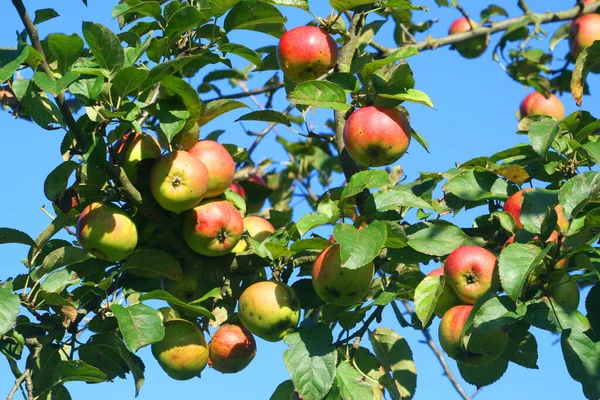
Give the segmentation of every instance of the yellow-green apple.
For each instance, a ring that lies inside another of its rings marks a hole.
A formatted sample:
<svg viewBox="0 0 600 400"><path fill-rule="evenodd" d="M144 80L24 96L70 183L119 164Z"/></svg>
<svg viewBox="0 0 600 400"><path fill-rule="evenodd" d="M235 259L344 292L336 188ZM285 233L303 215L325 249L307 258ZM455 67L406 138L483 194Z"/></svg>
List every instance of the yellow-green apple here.
<svg viewBox="0 0 600 400"><path fill-rule="evenodd" d="M275 232L275 229L271 223L265 219L261 217L255 216L248 216L243 219L244 227L248 233L250 237L259 242L263 242L267 238L273 233ZM245 251L248 247L248 246L245 240L240 240L232 251L235 253L240 253Z"/></svg>
<svg viewBox="0 0 600 400"><path fill-rule="evenodd" d="M493 329L483 333L474 333L468 343L467 348L463 345L462 336L463 330L473 308L471 305L458 305L447 311L442 318L439 327L439 337L440 343L445 352L452 358L462 363L470 365L485 365L498 358L504 351L508 343L508 333L501 328L497 329Z"/></svg>
<svg viewBox="0 0 600 400"><path fill-rule="evenodd" d="M107 203L94 202L88 205L82 212L79 217L76 227L76 233L77 239L82 247L98 258L110 261L119 261L125 259L135 250L138 241L138 237L136 225L125 211L113 204Z"/></svg>
<svg viewBox="0 0 600 400"><path fill-rule="evenodd" d="M453 46L459 53L459 54L465 58L471 59L479 57L485 52L488 43L488 39L486 35L477 36L457 44ZM478 26L475 21L462 17L462 18L457 19L450 25L448 33L451 35L470 31Z"/></svg>
<svg viewBox="0 0 600 400"><path fill-rule="evenodd" d="M455 291L458 297L464 302L470 304L474 304L480 297L489 292L496 292L500 286L496 256L485 248L474 246L462 246L450 252L444 264L444 275L449 283Z"/></svg>
<svg viewBox="0 0 600 400"><path fill-rule="evenodd" d="M164 155L158 160L152 168L150 176L150 187L152 195L161 206L166 209L178 213L190 209L197 205L203 198L208 190L209 178L208 170L202 161L191 155L185 151L179 150L174 152Z"/></svg>
<svg viewBox="0 0 600 400"><path fill-rule="evenodd" d="M312 282L316 293L322 300L328 303L340 306L349 306L360 302L365 296L370 288L374 273L374 263L370 262L356 269L342 268L342 262L339 245L332 245L323 250L314 262L312 270Z"/></svg>
<svg viewBox="0 0 600 400"><path fill-rule="evenodd" d="M442 293L439 297L437 301L436 306L434 311L435 315L441 318L449 309L457 305L463 304L461 303L463 302L459 299L454 290L446 279ZM443 276L444 272L442 267L433 270L425 276Z"/></svg>
<svg viewBox="0 0 600 400"><path fill-rule="evenodd" d="M137 183L137 166L142 160L149 159L155 159L161 157L161 149L157 140L152 136L146 133L138 134L136 133L129 146L123 158L123 164L122 166L127 176L132 183ZM131 133L128 133L116 142L114 158L117 158L122 151Z"/></svg>
<svg viewBox="0 0 600 400"><path fill-rule="evenodd" d="M293 332L298 324L300 311L300 305L294 290L290 287L280 282L264 281L250 285L242 294L239 299L239 318L243 325L252 333L267 341L276 342L280 340L288 334Z"/></svg>
<svg viewBox="0 0 600 400"><path fill-rule="evenodd" d="M208 361L208 348L202 331L193 323L186 320L179 319L175 319L164 322L165 334L162 340L156 343L152 344L151 349L152 353L164 371L172 378L178 380L188 380L198 375L205 367Z"/></svg>
<svg viewBox="0 0 600 400"><path fill-rule="evenodd" d="M547 98L542 94L536 91L526 96L522 101L520 105L520 118L524 118L531 115L546 115L561 121L565 116L565 110L562 102L555 94L550 94Z"/></svg>
<svg viewBox="0 0 600 400"><path fill-rule="evenodd" d="M201 140L189 149L189 153L203 162L208 170L209 176L209 183L207 192L204 198L217 197L230 187L233 180L233 176L235 172L235 162L230 154L224 146L214 141L208 140Z"/></svg>
<svg viewBox="0 0 600 400"><path fill-rule="evenodd" d="M506 201L504 205L504 211L505 211L512 215L515 222L516 229L519 230L523 228L523 225L520 219L522 204L524 199L523 194L528 191L532 190L532 188L527 188L516 192L509 197Z"/></svg>
<svg viewBox="0 0 600 400"><path fill-rule="evenodd" d="M555 210L557 214L557 226L558 230L564 233L568 231L570 225L568 219L565 217L564 212L564 208L559 204L555 206Z"/></svg>
<svg viewBox="0 0 600 400"><path fill-rule="evenodd" d="M218 256L230 253L240 240L243 234L244 226L242 217L238 210L229 202L225 200L213 199L207 199L198 205L184 215L182 228L183 232L183 237L187 244L195 251L200 254L208 256Z"/></svg>
<svg viewBox="0 0 600 400"><path fill-rule="evenodd" d="M237 182L232 182L229 188L229 189L238 194L246 201L246 193L242 185L241 185Z"/></svg>
<svg viewBox="0 0 600 400"><path fill-rule="evenodd" d="M209 344L209 365L217 371L224 373L236 373L246 368L256 355L256 342L253 335L247 329L242 326L231 324L225 324L218 328L214 334Z"/></svg>
<svg viewBox="0 0 600 400"><path fill-rule="evenodd" d="M279 66L286 77L291 80L297 83L315 79L328 72L336 64L339 50L336 42L328 33L318 27L312 26L301 26L292 29L283 34L279 42L276 55Z"/></svg>
<svg viewBox="0 0 600 400"><path fill-rule="evenodd" d="M595 41L600 39L600 14L586 14L575 19L572 23L569 33L569 40L570 52L573 57L577 58L583 49L587 48Z"/></svg>
<svg viewBox="0 0 600 400"><path fill-rule="evenodd" d="M579 306L580 298L580 292L576 280L564 271L558 271L553 273L548 283L543 287L550 298L568 310L575 310Z"/></svg>
<svg viewBox="0 0 600 400"><path fill-rule="evenodd" d="M343 140L347 150L354 160L361 165L367 167L385 166L394 163L405 153L409 146L411 137L411 130L409 121L401 111L392 107L367 106L359 109L351 114L347 120L343 130Z"/></svg>
<svg viewBox="0 0 600 400"><path fill-rule="evenodd" d="M177 133L171 141L171 145L173 149L180 150L188 150L194 146L198 142L200 135L200 126L196 123L191 129L181 132Z"/></svg>

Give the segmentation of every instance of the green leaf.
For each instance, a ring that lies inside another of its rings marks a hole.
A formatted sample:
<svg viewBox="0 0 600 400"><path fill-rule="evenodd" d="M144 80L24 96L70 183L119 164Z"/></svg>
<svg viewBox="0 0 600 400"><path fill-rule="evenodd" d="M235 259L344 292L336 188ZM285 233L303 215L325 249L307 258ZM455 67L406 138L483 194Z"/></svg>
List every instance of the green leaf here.
<svg viewBox="0 0 600 400"><path fill-rule="evenodd" d="M162 21L161 8L159 1L150 1L146 0L142 1L138 0L128 0L114 7L112 11L112 18L124 17L128 15L133 13L138 14L144 16L151 17L158 21Z"/></svg>
<svg viewBox="0 0 600 400"><path fill-rule="evenodd" d="M199 55L192 56L181 57L161 63L156 66L150 70L148 77L144 83L140 86L140 91L143 91L167 77L173 75L178 72L191 62L199 59L203 56Z"/></svg>
<svg viewBox="0 0 600 400"><path fill-rule="evenodd" d="M327 216L318 212L312 212L302 216L295 225L298 231L301 236L305 235L307 232L317 227L330 223L331 219Z"/></svg>
<svg viewBox="0 0 600 400"><path fill-rule="evenodd" d="M71 175L77 168L79 164L70 160L62 163L53 170L47 177L44 182L44 193L47 199L54 202L56 199L61 197L66 190L69 178Z"/></svg>
<svg viewBox="0 0 600 400"><path fill-rule="evenodd" d="M585 333L572 330L564 330L561 336L561 346L568 371L572 378L582 384L584 394L589 399L595 399L600 398L600 381L598 378L600 375L600 347L589 338Z"/></svg>
<svg viewBox="0 0 600 400"><path fill-rule="evenodd" d="M193 6L184 6L173 14L169 19L165 31L165 36L169 38L169 43L173 43L179 39L181 34L197 27L205 20L201 13Z"/></svg>
<svg viewBox="0 0 600 400"><path fill-rule="evenodd" d="M514 302L519 301L529 281L529 276L543 260L543 259L552 247L548 246L542 251L539 247L529 244L512 243L508 246L500 253L499 262L499 274L502 287Z"/></svg>
<svg viewBox="0 0 600 400"><path fill-rule="evenodd" d="M537 363L538 357L537 342L534 336L525 328L520 325L516 324L511 327L509 334L509 338L507 348L503 354L508 360L513 362L526 368L538 369Z"/></svg>
<svg viewBox="0 0 600 400"><path fill-rule="evenodd" d="M470 169L464 169L448 180L442 189L447 193L451 193L464 200L471 201L478 201L496 198L497 199L505 199L507 195L507 185L506 181L498 177L494 172Z"/></svg>
<svg viewBox="0 0 600 400"><path fill-rule="evenodd" d="M275 6L261 2L251 4L245 1L237 4L228 13L223 26L226 32L229 32L236 29L256 30L270 34L278 38L286 31L282 24L288 21ZM268 29L264 29L266 26Z"/></svg>
<svg viewBox="0 0 600 400"><path fill-rule="evenodd" d="M35 240L36 246L31 248L28 258L29 262L28 261L29 266L33 266L35 261L37 257L41 252L41 251L50 239L67 225L72 225L75 221L74 217L69 214L61 214L54 219L39 235Z"/></svg>
<svg viewBox="0 0 600 400"><path fill-rule="evenodd" d="M469 237L459 228L453 225L440 223L436 224L427 223L427 224L422 223L415 226L421 228L417 231L408 235L409 238L408 245L415 250L422 253L435 256L443 256L448 254L460 246L478 243Z"/></svg>
<svg viewBox="0 0 600 400"><path fill-rule="evenodd" d="M160 126L170 143L177 133L181 132L186 124L186 120L190 117L190 113L185 109L183 105L174 102L159 100L156 105L157 111L157 115L160 120Z"/></svg>
<svg viewBox="0 0 600 400"><path fill-rule="evenodd" d="M558 203L558 191L547 190L538 188L523 193L524 200L522 204L520 219L523 225L529 232L536 233L542 233L542 225L551 208Z"/></svg>
<svg viewBox="0 0 600 400"><path fill-rule="evenodd" d="M381 188L379 187L390 186L390 179L388 173L383 170L366 170L354 174L342 192L339 200L343 200L359 193L366 189Z"/></svg>
<svg viewBox="0 0 600 400"><path fill-rule="evenodd" d="M42 23L60 16L54 9L50 8L46 8L44 9L40 9L35 11L35 13L34 24L37 25Z"/></svg>
<svg viewBox="0 0 600 400"><path fill-rule="evenodd" d="M338 366L336 372L336 382L343 399L371 399L373 396L373 392L370 384L365 381L363 375L350 365L348 362L342 361Z"/></svg>
<svg viewBox="0 0 600 400"><path fill-rule="evenodd" d="M150 278L167 278L173 280L180 280L183 276L183 271L179 262L175 258L160 250L152 249L138 249L127 258L122 267L122 271L132 275Z"/></svg>
<svg viewBox="0 0 600 400"><path fill-rule="evenodd" d="M265 2L280 6L290 6L298 8L305 10L309 10L309 1L307 0L262 0L265 1Z"/></svg>
<svg viewBox="0 0 600 400"><path fill-rule="evenodd" d="M45 274L65 266L80 262L92 258L92 256L85 250L77 247L65 246L56 249L51 252L43 259L41 267L36 273L36 277L40 278Z"/></svg>
<svg viewBox="0 0 600 400"><path fill-rule="evenodd" d="M29 54L29 46L20 46L16 49L0 49L0 84L6 81L12 77L14 73L20 65L20 64L26 60Z"/></svg>
<svg viewBox="0 0 600 400"><path fill-rule="evenodd" d="M506 296L498 296L490 294L479 299L474 309L475 314L472 320L472 327L476 330L476 334L483 334L491 331L495 331L517 322L525 316L526 309L523 305L516 309L514 302Z"/></svg>
<svg viewBox="0 0 600 400"><path fill-rule="evenodd" d="M68 269L63 269L50 273L41 285L41 289L48 293L61 293L65 289L70 286L77 285L80 283L80 279L77 273L73 271L69 271Z"/></svg>
<svg viewBox="0 0 600 400"><path fill-rule="evenodd" d="M584 49L577 58L570 85L572 93L577 105L581 106L585 85L585 83L588 73L600 64L600 44L596 40L592 45Z"/></svg>
<svg viewBox="0 0 600 400"><path fill-rule="evenodd" d="M398 100L411 102L420 104L425 105L431 108L435 108L431 100L427 94L419 90L413 89L408 89L404 92L394 93L395 94L383 93L377 95L380 97L394 99Z"/></svg>
<svg viewBox="0 0 600 400"><path fill-rule="evenodd" d="M140 86L144 83L148 76L148 71L144 69L135 67L127 67L117 72L112 81L111 89L115 97L119 97L123 98L130 94L130 93L139 91Z"/></svg>
<svg viewBox="0 0 600 400"><path fill-rule="evenodd" d="M374 221L366 227L359 231L351 225L347 224L336 225L334 229L334 237L340 246L340 253L342 261L342 268L357 269L369 263L375 259L385 244L387 236L387 225L382 221Z"/></svg>
<svg viewBox="0 0 600 400"><path fill-rule="evenodd" d="M419 54L418 50L413 47L407 47L405 48L400 48L384 58L373 61L368 63L363 66L360 72L360 77L366 82L372 74L379 69L387 65L407 58Z"/></svg>
<svg viewBox="0 0 600 400"><path fill-rule="evenodd" d="M295 391L294 384L291 380L287 380L278 385L278 386L273 394L271 395L270 400L297 400L297 395Z"/></svg>
<svg viewBox="0 0 600 400"><path fill-rule="evenodd" d="M59 94L78 78L80 74L73 72L69 72L60 79L54 80L47 75L46 73L42 72L36 72L33 76L33 80L38 87L43 90L51 93L55 96Z"/></svg>
<svg viewBox="0 0 600 400"><path fill-rule="evenodd" d="M346 111L351 107L347 102L347 95L343 88L336 84L328 81L307 81L299 84L294 88L293 92L288 95L288 99L292 104L299 105L305 105L323 108L329 108L340 111Z"/></svg>
<svg viewBox="0 0 600 400"><path fill-rule="evenodd" d="M332 386L336 373L337 350L331 344L333 340L331 331L324 323L319 323L310 328L301 328L296 332L285 336L284 341L289 347L284 353L284 362L293 382L295 387L305 400L321 400L328 393Z"/></svg>
<svg viewBox="0 0 600 400"><path fill-rule="evenodd" d="M506 10L496 5L492 4L480 12L481 24L482 24L489 20L492 16L496 15L500 15L506 17L510 16L509 15Z"/></svg>
<svg viewBox="0 0 600 400"><path fill-rule="evenodd" d="M47 39L48 48L50 49L51 53L58 63L58 69L62 74L66 73L79 57L82 54L84 46L84 41L79 35L75 34L70 35L60 34L50 34Z"/></svg>
<svg viewBox="0 0 600 400"><path fill-rule="evenodd" d="M61 361L52 369L52 379L54 383L54 386L68 382L79 381L90 383L99 383L107 381L106 375L99 369L79 360L74 361Z"/></svg>
<svg viewBox="0 0 600 400"><path fill-rule="evenodd" d="M525 317L525 321L530 324L539 328L552 332L560 332L567 329L571 329L575 331L583 332L591 328L589 320L580 312L569 308L565 308L558 303L552 300L548 297L543 297L540 299L529 302L527 306L527 313Z"/></svg>
<svg viewBox="0 0 600 400"><path fill-rule="evenodd" d="M474 385L478 388L492 384L502 377L508 368L508 361L502 357L500 357L495 360L485 365L472 366L460 363L458 363L458 368L463 379L469 383Z"/></svg>
<svg viewBox="0 0 600 400"><path fill-rule="evenodd" d="M0 336L4 335L10 330L11 330L16 323L17 316L19 315L21 306L19 296L13 293L13 285L11 281L0 284Z"/></svg>
<svg viewBox="0 0 600 400"><path fill-rule="evenodd" d="M534 151L541 156L546 154L560 130L560 123L550 118L545 118L530 125L529 126L528 136Z"/></svg>
<svg viewBox="0 0 600 400"><path fill-rule="evenodd" d="M369 332L369 337L374 351L386 372L392 373L396 387L401 395L403 399L410 399L414 396L416 389L416 367L413 358L412 352L408 344L404 338L388 328L378 328L373 332Z"/></svg>
<svg viewBox="0 0 600 400"><path fill-rule="evenodd" d="M103 25L91 22L83 22L82 31L86 41L99 66L107 70L112 75L121 69L124 64L124 52L119 39L110 29Z"/></svg>
<svg viewBox="0 0 600 400"><path fill-rule="evenodd" d="M362 5L373 4L377 2L377 0L330 0L329 2L334 9L339 12L343 12Z"/></svg>
<svg viewBox="0 0 600 400"><path fill-rule="evenodd" d="M14 243L23 244L29 246L36 246L35 241L27 234L21 231L12 228L0 227L0 244Z"/></svg>
<svg viewBox="0 0 600 400"><path fill-rule="evenodd" d="M559 197L560 204L563 206L565 218L569 219L576 217L590 201L598 201L600 194L600 173L592 171L588 171L580 175L577 175L566 182L560 190Z"/></svg>
<svg viewBox="0 0 600 400"><path fill-rule="evenodd" d="M174 306L176 306L199 315L201 315L214 320L215 316L204 307L186 303L178 299L169 293L165 291L161 290L155 290L144 294L140 297L140 301L149 300L163 300Z"/></svg>
<svg viewBox="0 0 600 400"><path fill-rule="evenodd" d="M98 98L104 86L104 77L94 77L96 78L83 79L79 79L75 82L69 87L69 91L74 95L84 104L89 106L93 105Z"/></svg>
<svg viewBox="0 0 600 400"><path fill-rule="evenodd" d="M152 308L142 304L137 304L127 307L116 304L112 304L111 309L118 322L119 327L128 349L134 353L141 348L150 344L160 341L164 336L165 330L158 312Z"/></svg>
<svg viewBox="0 0 600 400"><path fill-rule="evenodd" d="M226 113L232 110L242 108L249 108L245 103L239 101L226 99L220 99L218 100L212 101L204 104L202 111L202 115L198 121L198 124L201 126L205 125L209 122L221 115Z"/></svg>
<svg viewBox="0 0 600 400"><path fill-rule="evenodd" d="M367 209L369 213L374 213L375 209L379 211L398 210L402 207L409 207L423 209L432 209L432 205L423 199L414 194L409 187L402 185L396 185L390 190L386 190L377 192L372 195L374 201L371 203L367 203Z"/></svg>
<svg viewBox="0 0 600 400"><path fill-rule="evenodd" d="M230 43L225 43L219 46L219 50L225 53L229 53L234 54L243 58L255 65L257 68L261 68L263 65L263 61L260 57L255 51L244 46L240 44Z"/></svg>
<svg viewBox="0 0 600 400"><path fill-rule="evenodd" d="M254 111L244 115L235 120L234 122L243 121L257 121L272 122L282 124L287 126L291 126L291 122L289 118L284 114L280 112L271 110L262 110L258 111Z"/></svg>
<svg viewBox="0 0 600 400"><path fill-rule="evenodd" d="M426 276L419 284L415 290L414 298L415 308L415 312L420 321L422 326L427 326L434 312L438 300L444 289L444 277L436 276Z"/></svg>

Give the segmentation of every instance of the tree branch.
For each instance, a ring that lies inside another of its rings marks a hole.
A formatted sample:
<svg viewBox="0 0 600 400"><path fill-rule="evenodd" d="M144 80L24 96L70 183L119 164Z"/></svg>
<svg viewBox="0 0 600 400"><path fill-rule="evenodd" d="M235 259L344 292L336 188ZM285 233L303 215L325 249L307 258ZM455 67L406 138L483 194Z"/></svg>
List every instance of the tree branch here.
<svg viewBox="0 0 600 400"><path fill-rule="evenodd" d="M380 319L384 308L384 306L377 306L375 310L371 314L364 322L362 327L347 337L343 339L340 338L332 345L336 347L340 345L350 342L352 339L356 338L361 339L367 331L371 323L377 319Z"/></svg>
<svg viewBox="0 0 600 400"><path fill-rule="evenodd" d="M278 82L278 83L271 85L266 86L252 90L226 95L222 95L217 98L210 99L206 100L203 100L203 102L209 102L217 100L226 99L235 99L244 98L265 93L273 93L280 89L280 88L284 87L284 82Z"/></svg>
<svg viewBox="0 0 600 400"><path fill-rule="evenodd" d="M7 397L7 400L12 400L19 389L21 385L26 379L29 375L31 370L27 369L21 376L17 378Z"/></svg>

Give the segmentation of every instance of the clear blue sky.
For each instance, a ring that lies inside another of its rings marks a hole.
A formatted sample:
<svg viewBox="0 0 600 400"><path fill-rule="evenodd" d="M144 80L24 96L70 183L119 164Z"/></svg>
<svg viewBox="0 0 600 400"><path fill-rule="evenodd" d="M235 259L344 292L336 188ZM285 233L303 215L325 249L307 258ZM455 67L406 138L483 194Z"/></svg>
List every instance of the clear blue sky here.
<svg viewBox="0 0 600 400"><path fill-rule="evenodd" d="M409 60L415 75L417 88L429 94L435 106L434 110L418 105L408 104L413 127L429 141L431 153L427 153L415 142L400 162L410 180L414 179L419 171L444 171L475 156L489 155L521 142L526 138L515 135L517 122L515 114L520 101L530 90L512 81L492 59L490 49L478 60L466 60L446 48L426 52ZM41 205L51 206L43 194L43 182L48 172L61 162L59 147L63 135L61 131L44 131L35 124L13 119L6 111L0 114L0 143L3 150L0 165L4 189L0 198L0 225L20 229L35 237L50 221L40 210ZM289 378L283 362L282 354L286 347L283 343L269 343L258 339L258 355L247 369L235 375L224 375L207 369L200 380L180 382L169 379L161 370L147 347L138 353L146 362L146 382L141 390L140 399L148 400L181 397L260 400L268 399L278 384ZM512 364L501 381L482 390L476 397L481 400L538 398L555 399L561 398L576 399L583 398L580 385L568 376L556 336L535 330L539 345L539 370L528 370ZM85 8L80 0L56 1L26 0L25 4L32 15L37 8L55 7L61 17L40 25L41 37L57 32L67 33L80 32L82 20L99 22L118 30L117 22L109 17L116 0L89 0L89 7ZM389 310L384 316L383 326L392 328L407 338L412 348L418 371L417 399L458 398L428 347L420 343L422 335L408 327L402 330ZM117 380L113 382L91 386L84 384L67 384L74 399L134 398L133 380ZM230 113L210 123L203 131L203 135L217 129L226 129L223 141L245 146L250 142L240 125L231 122L246 111ZM26 255L27 247L15 245L2 245L0 249L0 281L23 271L20 260ZM0 47L15 46L15 33L23 28L9 0L3 0L0 5L3 22L0 26ZM445 35L449 24L460 15L454 10L437 8L432 0L425 0L416 3L430 6L430 13L417 13L418 20L440 18L430 32L433 36ZM240 31L231 35L231 40L257 47L276 44L276 39L265 35ZM256 160L276 154L276 161L288 161L274 140L272 132L255 154ZM529 6L536 11L568 8L575 0L529 0ZM307 22L312 18L308 14L292 8L281 8L288 18L288 29ZM7 395L14 380L5 362L0 364L0 396ZM330 11L325 0L311 0L312 11L317 15L326 16ZM475 17L488 1L463 1L468 12ZM383 45L393 46L391 26L387 26L377 38ZM475 213L460 213L455 222L462 226L469 226ZM568 113L575 111L576 106L570 94L565 94L562 98ZM598 113L598 100L585 97L584 108ZM315 114L314 124L322 128L328 112L320 111ZM517 15L516 1L501 1L511 15ZM600 77L594 76L589 81L592 92L600 90ZM276 97L275 106L280 110L286 106L282 93ZM282 126L278 131L287 138L296 139L294 134ZM557 49L557 55L566 54L567 47L564 41ZM303 204L296 209L295 219L308 210ZM244 126L255 131L265 125L249 123ZM268 71L255 82L265 82L273 73ZM433 324L432 331L437 340L437 323ZM458 374L455 361L449 360L451 367ZM551 33L557 27L545 25L545 29ZM468 392L474 392L475 388L465 383ZM538 45L547 50L547 40ZM314 190L321 194L322 188L316 186ZM213 98L215 94L208 94L203 98ZM424 266L425 272L435 266ZM232 90L222 85L226 93Z"/></svg>

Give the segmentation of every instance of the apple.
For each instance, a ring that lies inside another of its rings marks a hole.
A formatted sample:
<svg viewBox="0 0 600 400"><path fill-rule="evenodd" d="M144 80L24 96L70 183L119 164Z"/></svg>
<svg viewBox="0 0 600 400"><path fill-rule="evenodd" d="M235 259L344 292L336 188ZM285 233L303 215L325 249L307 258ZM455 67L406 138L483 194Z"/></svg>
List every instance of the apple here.
<svg viewBox="0 0 600 400"><path fill-rule="evenodd" d="M280 341L286 335L293 332L298 324L300 312L300 304L293 289L285 284L279 282L263 281L251 285L240 295L238 308L240 320L244 326L252 333L267 341L274 342Z"/></svg>
<svg viewBox="0 0 600 400"><path fill-rule="evenodd" d="M464 302L470 304L474 304L480 297L489 292L495 292L500 289L500 285L498 273L497 260L495 255L486 249L478 246L462 246L450 252L443 266L445 276L459 298Z"/></svg>
<svg viewBox="0 0 600 400"><path fill-rule="evenodd" d="M600 39L600 14L587 14L577 18L573 21L569 31L569 40L570 52L573 57L577 58L581 52L595 41Z"/></svg>
<svg viewBox="0 0 600 400"><path fill-rule="evenodd" d="M579 305L580 299L580 292L576 280L572 278L569 274L564 271L558 271L552 275L550 280L544 287L545 291L551 299L561 305L567 310L576 310Z"/></svg>
<svg viewBox="0 0 600 400"><path fill-rule="evenodd" d="M206 166L198 159L185 151L179 150L163 156L156 162L151 171L150 176L150 189L153 196L160 205L167 210L179 213L192 208L200 202L207 192L209 183L209 175Z"/></svg>
<svg viewBox="0 0 600 400"><path fill-rule="evenodd" d="M555 206L555 210L557 214L557 226L558 230L564 233L568 231L570 225L568 219L565 217L564 212L564 208L559 204Z"/></svg>
<svg viewBox="0 0 600 400"><path fill-rule="evenodd" d="M565 116L565 110L562 102L555 94L550 94L547 98L542 94L536 91L529 94L523 99L520 105L520 118L524 118L531 115L545 115L561 121Z"/></svg>
<svg viewBox="0 0 600 400"><path fill-rule="evenodd" d="M231 190L239 195L246 201L246 193L242 185L241 185L237 182L232 182L229 188Z"/></svg>
<svg viewBox="0 0 600 400"><path fill-rule="evenodd" d="M208 171L209 177L208 189L205 198L215 197L221 195L225 190L229 188L232 183L235 170L235 162L230 154L224 146L214 141L208 140L201 140L189 149L189 153L204 163Z"/></svg>
<svg viewBox="0 0 600 400"><path fill-rule="evenodd" d="M442 318L439 327L439 338L441 346L446 353L452 358L462 363L469 365L485 365L498 358L504 351L508 343L508 333L501 329L493 329L483 333L475 333L468 342L467 348L465 348L462 340L462 335L465 324L473 308L473 305L458 305L447 311Z"/></svg>
<svg viewBox="0 0 600 400"><path fill-rule="evenodd" d="M312 281L316 294L325 302L340 306L350 306L359 303L365 296L370 288L374 273L374 266L373 261L359 268L355 269L342 268L342 262L339 245L332 245L323 250L314 262L312 270Z"/></svg>
<svg viewBox="0 0 600 400"><path fill-rule="evenodd" d="M286 77L291 80L297 83L315 79L323 75L333 68L337 62L339 50L336 42L331 35L318 27L312 26L301 26L292 29L283 34L279 42L276 55L279 66Z"/></svg>
<svg viewBox="0 0 600 400"><path fill-rule="evenodd" d="M532 188L527 188L516 192L509 197L505 202L504 207L504 211L505 211L512 215L515 222L516 228L518 230L522 229L523 225L520 220L520 217L523 200L524 200L523 193L532 190Z"/></svg>
<svg viewBox="0 0 600 400"><path fill-rule="evenodd" d="M265 219L261 217L255 216L248 216L243 219L244 227L248 233L250 237L259 242L263 242L267 238L273 233L275 232L275 229L271 223ZM245 251L248 247L248 245L245 240L240 240L232 251L232 252L236 253L240 253Z"/></svg>
<svg viewBox="0 0 600 400"><path fill-rule="evenodd" d="M399 159L408 149L411 137L411 130L409 121L401 111L392 107L367 106L359 109L351 114L347 120L343 130L343 140L347 150L354 160L361 165L367 167L385 166L393 163Z"/></svg>
<svg viewBox="0 0 600 400"><path fill-rule="evenodd" d="M486 50L488 43L488 39L486 35L481 35L457 44L453 46L459 53L459 54L465 58L470 59L476 58L482 55ZM450 35L466 32L472 30L471 26L476 29L479 26L472 20L468 20L464 16L454 21L450 26L448 31Z"/></svg>
<svg viewBox="0 0 600 400"><path fill-rule="evenodd" d="M173 149L180 150L188 150L194 146L198 142L200 135L200 126L196 123L191 129L181 132L177 133L171 141L171 145Z"/></svg>
<svg viewBox="0 0 600 400"><path fill-rule="evenodd" d="M164 322L165 334L162 340L151 345L151 350L153 355L163 370L172 378L178 380L188 380L198 375L205 367L208 361L208 348L202 331L193 323L186 320L179 319L175 319Z"/></svg>
<svg viewBox="0 0 600 400"><path fill-rule="evenodd" d="M94 202L85 207L79 217L76 227L76 233L77 239L83 248L91 253L98 258L109 261L119 261L125 259L135 250L138 241L138 237L136 225L125 211L113 204L107 203Z"/></svg>
<svg viewBox="0 0 600 400"><path fill-rule="evenodd" d="M182 227L183 237L187 244L195 251L200 254L207 256L218 256L230 253L240 240L242 236L244 228L244 223L241 215L237 209L229 202L225 200L215 199L205 200L197 206L185 213Z"/></svg>
<svg viewBox="0 0 600 400"><path fill-rule="evenodd" d="M435 315L441 318L449 309L457 305L463 304L461 303L463 302L459 299L454 290L450 285L446 279L443 290L437 301L436 306L434 311ZM444 272L442 267L433 270L425 276L443 276Z"/></svg>
<svg viewBox="0 0 600 400"><path fill-rule="evenodd" d="M152 136L146 133L138 134L136 132L124 156L122 166L127 176L132 183L137 183L137 166L142 160L149 159L155 159L161 157L161 148L157 140ZM122 151L131 133L128 133L121 138L115 145L115 153L114 158L117 158Z"/></svg>
<svg viewBox="0 0 600 400"><path fill-rule="evenodd" d="M217 371L224 373L235 373L240 371L247 367L256 354L256 342L253 335L247 329L242 326L230 324L225 324L218 328L209 344L209 365Z"/></svg>

